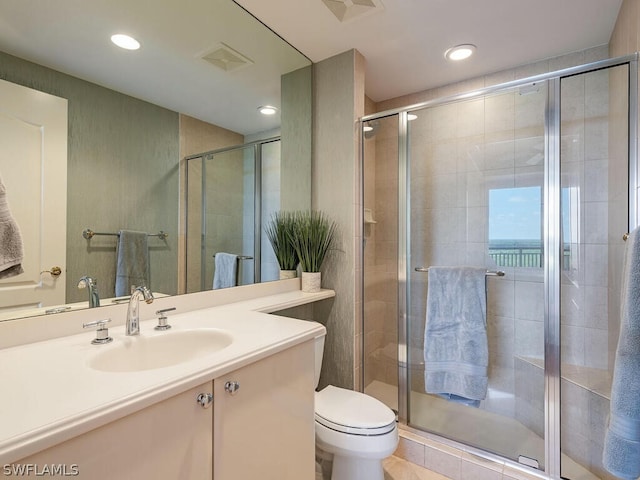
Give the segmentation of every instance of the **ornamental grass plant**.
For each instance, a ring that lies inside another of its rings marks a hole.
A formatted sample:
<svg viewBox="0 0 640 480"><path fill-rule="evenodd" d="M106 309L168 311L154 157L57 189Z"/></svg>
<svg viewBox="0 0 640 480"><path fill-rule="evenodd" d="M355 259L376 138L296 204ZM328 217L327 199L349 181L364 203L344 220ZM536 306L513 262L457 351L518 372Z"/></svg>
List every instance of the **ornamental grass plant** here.
<svg viewBox="0 0 640 480"><path fill-rule="evenodd" d="M335 240L336 232L336 224L327 217L327 215L319 211L310 210L308 211L299 211L294 213L293 227L290 236L290 240L299 260L302 272L319 272L327 253L332 247Z"/></svg>
<svg viewBox="0 0 640 480"><path fill-rule="evenodd" d="M281 270L296 270L299 261L297 253L291 240L293 233L296 216L294 212L275 212L265 227L265 232L271 244L278 263Z"/></svg>

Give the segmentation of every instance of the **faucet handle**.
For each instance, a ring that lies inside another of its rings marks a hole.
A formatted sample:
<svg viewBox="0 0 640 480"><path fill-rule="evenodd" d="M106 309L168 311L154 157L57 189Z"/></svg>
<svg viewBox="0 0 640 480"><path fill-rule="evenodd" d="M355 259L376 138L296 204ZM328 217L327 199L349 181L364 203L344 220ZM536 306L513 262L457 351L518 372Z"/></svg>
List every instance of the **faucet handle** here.
<svg viewBox="0 0 640 480"><path fill-rule="evenodd" d="M111 322L111 318L107 318L109 319L98 320L86 323L83 323L83 328L98 327L96 331L96 338L93 339L91 343L94 344L105 344L111 342L113 338L109 336L108 328L105 327L105 324Z"/></svg>
<svg viewBox="0 0 640 480"><path fill-rule="evenodd" d="M159 315L158 320L158 324L153 328L156 330L167 330L172 327L167 322L167 318L166 313L176 310L176 307L171 307L169 308L163 309L156 311L156 315Z"/></svg>

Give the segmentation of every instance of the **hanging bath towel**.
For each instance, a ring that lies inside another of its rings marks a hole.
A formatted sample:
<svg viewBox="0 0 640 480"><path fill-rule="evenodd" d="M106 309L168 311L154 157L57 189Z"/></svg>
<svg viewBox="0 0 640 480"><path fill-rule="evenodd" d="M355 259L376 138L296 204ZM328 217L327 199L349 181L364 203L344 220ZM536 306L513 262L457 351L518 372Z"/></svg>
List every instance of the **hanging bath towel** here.
<svg viewBox="0 0 640 480"><path fill-rule="evenodd" d="M6 278L18 275L23 273L22 260L23 262L23 247L21 234L18 226L11 214L6 196L6 188L0 178L0 278Z"/></svg>
<svg viewBox="0 0 640 480"><path fill-rule="evenodd" d="M214 257L215 267L213 283L213 289L218 289L232 287L236 285L237 271L237 255L222 252L218 252Z"/></svg>
<svg viewBox="0 0 640 480"><path fill-rule="evenodd" d="M486 396L487 388L488 346L486 324L486 269L473 267L429 267L428 278L427 311L424 344L425 372L425 390L454 402L477 407Z"/></svg>
<svg viewBox="0 0 640 480"><path fill-rule="evenodd" d="M625 252L622 281L621 316L619 339L615 357L610 405L609 423L605 433L603 456L603 466L612 474L623 479L636 480L640 475L640 242L638 228L628 236Z"/></svg>
<svg viewBox="0 0 640 480"><path fill-rule="evenodd" d="M127 230L120 230L116 254L117 260L115 290L116 297L131 295L131 286L145 286L149 288L149 255L147 233Z"/></svg>

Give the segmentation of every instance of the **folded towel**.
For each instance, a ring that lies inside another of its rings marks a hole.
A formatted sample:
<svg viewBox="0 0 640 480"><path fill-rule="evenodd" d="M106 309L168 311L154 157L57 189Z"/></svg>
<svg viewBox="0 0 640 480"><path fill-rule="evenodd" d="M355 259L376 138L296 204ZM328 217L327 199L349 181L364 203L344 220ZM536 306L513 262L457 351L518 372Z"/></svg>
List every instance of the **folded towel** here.
<svg viewBox="0 0 640 480"><path fill-rule="evenodd" d="M149 254L147 238L147 233L125 230L120 230L116 254L117 260L115 290L115 297L131 295L131 286L144 286L149 287Z"/></svg>
<svg viewBox="0 0 640 480"><path fill-rule="evenodd" d="M222 252L218 252L215 256L215 267L213 283L213 289L220 289L235 286L237 281L237 255Z"/></svg>
<svg viewBox="0 0 640 480"><path fill-rule="evenodd" d="M6 189L0 178L0 278L6 278L18 275L23 273L22 260L23 262L23 247L21 234L18 226L11 214L6 197Z"/></svg>
<svg viewBox="0 0 640 480"><path fill-rule="evenodd" d="M429 267L428 279L427 312L424 345L425 371L425 389L427 393L437 394L449 400L466 405L477 406L486 396L488 381L487 373L488 361L488 346L486 324L486 269L473 267Z"/></svg>
<svg viewBox="0 0 640 480"><path fill-rule="evenodd" d="M618 345L615 357L611 395L609 422L605 435L603 454L603 466L612 474L623 479L636 480L640 475L640 241L638 229L630 233L626 244L622 278L621 319Z"/></svg>

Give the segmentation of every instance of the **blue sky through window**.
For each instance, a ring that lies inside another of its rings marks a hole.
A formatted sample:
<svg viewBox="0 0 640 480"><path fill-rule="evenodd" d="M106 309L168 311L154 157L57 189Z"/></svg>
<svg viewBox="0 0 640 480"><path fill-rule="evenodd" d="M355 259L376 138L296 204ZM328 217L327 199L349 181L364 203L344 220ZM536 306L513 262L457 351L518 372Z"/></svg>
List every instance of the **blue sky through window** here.
<svg viewBox="0 0 640 480"><path fill-rule="evenodd" d="M489 242L500 240L541 240L542 212L541 206L542 202L540 185L531 187L526 187L491 189L489 193L489 229L488 236Z"/></svg>

